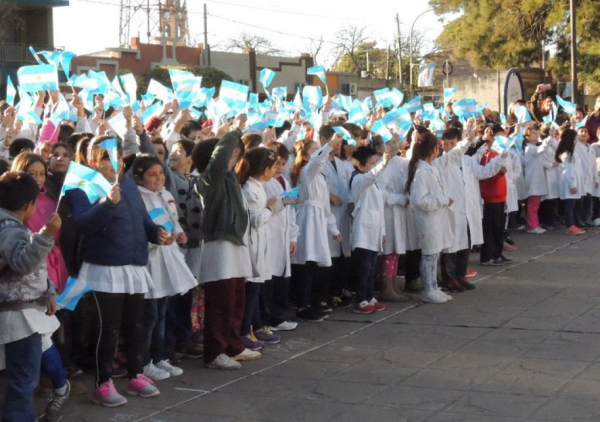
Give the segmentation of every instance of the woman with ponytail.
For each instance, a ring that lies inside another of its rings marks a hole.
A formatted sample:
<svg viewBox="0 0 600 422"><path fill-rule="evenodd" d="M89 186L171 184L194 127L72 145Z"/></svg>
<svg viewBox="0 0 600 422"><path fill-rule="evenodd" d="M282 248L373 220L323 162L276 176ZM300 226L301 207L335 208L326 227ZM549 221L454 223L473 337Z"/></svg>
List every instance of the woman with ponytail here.
<svg viewBox="0 0 600 422"><path fill-rule="evenodd" d="M444 182L449 166L458 164L469 146L473 138L472 130L469 130L469 138L458 143L456 147L440 157L439 152L439 144L436 136L430 133L416 134L413 139L414 144L411 159L409 163L406 190L409 194L410 202L416 228L417 241L422 253L420 265L420 270L423 287L421 298L422 302L437 303L444 303L452 298L440 290L437 285L437 262L441 251L451 246L453 242L454 230L454 219L451 213L451 206L454 200L448 196L448 191ZM469 128L473 127L474 121L470 119Z"/></svg>
<svg viewBox="0 0 600 422"><path fill-rule="evenodd" d="M585 234L585 231L579 228L575 208L577 201L581 199L582 193L579 187L583 178L581 163L578 161L579 157L575 153L577 138L577 132L571 129L566 129L562 134L555 155L555 161L559 163L559 188L560 199L564 202L565 223L567 228L566 234L573 235L578 235Z"/></svg>

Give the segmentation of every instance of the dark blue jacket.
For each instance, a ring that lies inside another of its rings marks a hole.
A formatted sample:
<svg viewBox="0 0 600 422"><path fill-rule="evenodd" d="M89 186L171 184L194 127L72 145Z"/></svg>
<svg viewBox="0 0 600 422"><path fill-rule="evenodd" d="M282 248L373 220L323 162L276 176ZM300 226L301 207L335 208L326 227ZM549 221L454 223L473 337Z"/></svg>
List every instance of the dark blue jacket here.
<svg viewBox="0 0 600 422"><path fill-rule="evenodd" d="M87 196L81 189L75 189L70 197L72 217L83 236L83 243L81 253L81 257L84 262L106 266L123 266L127 265L146 266L148 262L148 242L158 244L158 231L160 227L155 224L149 216L136 184L126 175L120 182L121 192L121 201L115 205L107 199L101 200L95 204L90 204Z"/></svg>

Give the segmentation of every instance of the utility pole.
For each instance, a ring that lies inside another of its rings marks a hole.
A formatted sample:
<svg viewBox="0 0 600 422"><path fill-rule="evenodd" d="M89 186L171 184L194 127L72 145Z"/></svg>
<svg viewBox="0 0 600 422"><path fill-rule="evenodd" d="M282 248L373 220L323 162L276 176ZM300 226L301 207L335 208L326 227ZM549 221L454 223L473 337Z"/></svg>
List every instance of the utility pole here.
<svg viewBox="0 0 600 422"><path fill-rule="evenodd" d="M208 13L207 12L207 6L205 2L203 7L204 13L204 39L203 60L203 65L206 66L210 66L210 55L208 43L208 38L207 17Z"/></svg>
<svg viewBox="0 0 600 422"><path fill-rule="evenodd" d="M151 41L151 28L150 15L151 11L150 6L150 0L147 0L147 41L149 45Z"/></svg>
<svg viewBox="0 0 600 422"><path fill-rule="evenodd" d="M412 99L413 95L413 40L414 26L416 22L420 17L426 13L433 11L435 10L433 9L428 9L417 16L414 20L411 26L410 35L409 47L410 71L410 96Z"/></svg>
<svg viewBox="0 0 600 422"><path fill-rule="evenodd" d="M571 102L577 104L578 96L577 89L578 85L577 72L577 57L576 22L576 4L575 0L570 0L570 12L571 34L571 96Z"/></svg>
<svg viewBox="0 0 600 422"><path fill-rule="evenodd" d="M400 15L396 14L397 32L398 57L398 78L399 86L401 89L403 85L402 68L402 45L401 36L400 23L399 16Z"/></svg>

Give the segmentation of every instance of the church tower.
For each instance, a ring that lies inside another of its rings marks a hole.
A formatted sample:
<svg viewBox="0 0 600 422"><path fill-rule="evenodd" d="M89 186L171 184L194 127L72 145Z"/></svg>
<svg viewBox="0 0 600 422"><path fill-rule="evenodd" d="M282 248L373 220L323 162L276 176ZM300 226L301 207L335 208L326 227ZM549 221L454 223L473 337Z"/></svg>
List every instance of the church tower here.
<svg viewBox="0 0 600 422"><path fill-rule="evenodd" d="M166 38L168 44L183 45L189 44L189 32L187 8L185 0L183 2L180 0L162 0L160 3L160 11L159 24L160 36Z"/></svg>

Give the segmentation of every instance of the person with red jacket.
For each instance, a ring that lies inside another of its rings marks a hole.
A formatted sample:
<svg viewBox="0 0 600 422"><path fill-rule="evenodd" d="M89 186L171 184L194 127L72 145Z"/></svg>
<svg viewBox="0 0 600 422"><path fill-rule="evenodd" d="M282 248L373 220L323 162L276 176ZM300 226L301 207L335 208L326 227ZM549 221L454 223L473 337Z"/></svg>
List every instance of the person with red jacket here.
<svg viewBox="0 0 600 422"><path fill-rule="evenodd" d="M504 211L507 194L506 168L502 167L496 175L490 178L480 180L480 191L484 202L483 215L483 229L484 243L481 248L480 257L480 261L481 265L489 265L491 266L502 265L509 260L502 256L503 244L504 240L503 236L504 228ZM484 166L494 159L499 154L492 149L494 138L491 128L487 128L483 137L487 144L487 150L483 153L480 164Z"/></svg>

